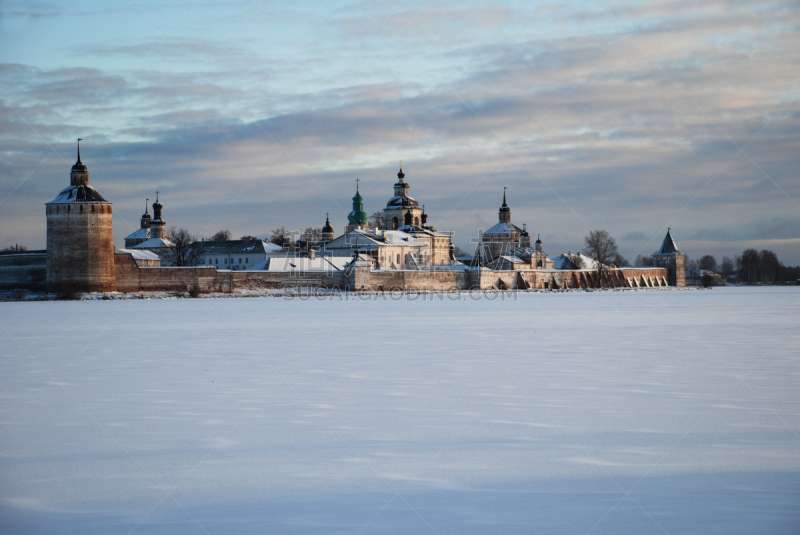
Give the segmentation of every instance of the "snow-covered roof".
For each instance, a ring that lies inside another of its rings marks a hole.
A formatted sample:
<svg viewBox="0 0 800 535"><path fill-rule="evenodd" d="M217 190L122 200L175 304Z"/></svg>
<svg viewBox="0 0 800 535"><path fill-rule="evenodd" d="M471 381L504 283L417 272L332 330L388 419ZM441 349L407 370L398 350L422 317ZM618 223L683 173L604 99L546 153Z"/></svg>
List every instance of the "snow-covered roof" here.
<svg viewBox="0 0 800 535"><path fill-rule="evenodd" d="M449 233L439 232L435 230L435 228L428 226L429 228L413 225L403 225L396 230L410 234L413 236L423 235L428 236L449 236Z"/></svg>
<svg viewBox="0 0 800 535"><path fill-rule="evenodd" d="M489 229L483 232L484 235L497 235L501 234L505 235L513 233L517 233L518 234L522 233L522 229L521 229L512 223L511 224L500 222Z"/></svg>
<svg viewBox="0 0 800 535"><path fill-rule="evenodd" d="M378 231L378 233L361 229L354 229L330 242L325 245L325 250L338 249L345 249L374 250L382 246L403 246L422 247L428 245L424 242L407 233L400 231Z"/></svg>
<svg viewBox="0 0 800 535"><path fill-rule="evenodd" d="M82 185L80 186L69 186L60 192L55 199L46 204L67 203L108 203L97 190L90 186L86 185Z"/></svg>
<svg viewBox="0 0 800 535"><path fill-rule="evenodd" d="M124 253L131 254L134 259L141 260L160 260L160 257L155 253L151 251L144 250L128 249L116 249L116 252L120 253Z"/></svg>
<svg viewBox="0 0 800 535"><path fill-rule="evenodd" d="M170 248L174 247L174 243L167 239L157 238L151 238L143 242L134 246L133 249L153 249Z"/></svg>
<svg viewBox="0 0 800 535"><path fill-rule="evenodd" d="M201 255L232 254L261 254L274 253L283 251L282 247L273 243L256 239L248 240L211 240L196 242L193 245L197 253Z"/></svg>
<svg viewBox="0 0 800 535"><path fill-rule="evenodd" d="M576 268L568 258L569 256L578 257L582 260L582 264L581 269L589 269L596 270L599 264L594 260L587 256L580 253L575 253L571 254L563 254L557 257L553 260L555 269L562 270L571 270Z"/></svg>
<svg viewBox="0 0 800 535"><path fill-rule="evenodd" d="M393 196L387 203L387 209L395 209L398 207L414 207L419 206L417 201L411 197L407 196Z"/></svg>
<svg viewBox="0 0 800 535"><path fill-rule="evenodd" d="M517 256L511 255L502 255L498 258L500 258L514 264L521 263L526 263L524 260Z"/></svg>
<svg viewBox="0 0 800 535"><path fill-rule="evenodd" d="M145 240L150 238L150 229L146 228L140 228L125 238L125 240L141 239Z"/></svg>
<svg viewBox="0 0 800 535"><path fill-rule="evenodd" d="M334 264L329 257L318 257L313 259L306 257L273 257L266 262L266 266L260 269L272 272L292 272L297 271L304 272L341 270L336 264L342 264L351 260L351 258L339 258L340 262ZM256 269L255 265L252 269Z"/></svg>

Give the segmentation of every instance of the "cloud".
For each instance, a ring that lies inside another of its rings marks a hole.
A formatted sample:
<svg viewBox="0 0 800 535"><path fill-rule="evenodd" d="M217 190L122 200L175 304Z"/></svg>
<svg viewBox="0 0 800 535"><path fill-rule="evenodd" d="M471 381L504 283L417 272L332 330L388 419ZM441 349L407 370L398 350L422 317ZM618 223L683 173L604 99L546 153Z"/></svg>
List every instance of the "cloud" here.
<svg viewBox="0 0 800 535"><path fill-rule="evenodd" d="M369 213L381 208L390 196L398 159L402 159L415 197L425 204L435 226L457 231L457 243L466 248L470 236L494 222L503 186L508 186L514 220L541 234L551 254L579 249L589 228L606 228L618 238L626 256L653 252L669 225L679 240L707 244L796 238L800 182L796 181L799 103L795 97L800 45L784 6L765 9L671 3L637 26L646 11L617 6L580 10L546 9L553 25L601 25L603 31L532 32L535 11L486 8L425 11L395 45L381 32L413 19L418 10L391 11L377 5L360 14L356 6L337 12L334 22L340 34L324 52L304 47L274 63L250 33L239 40L188 34L176 39L195 63L174 47L132 74L95 66L108 58L145 56L157 42L95 43L87 49L85 66L50 68L14 63L0 64L0 199L12 192L13 205L38 206L54 197L68 171L77 135L85 138L85 156L95 185L116 204L118 242L136 222L142 199L157 188L163 192L168 220L202 233L229 227L235 235L262 234L281 225L294 228L321 225L328 210L336 227L343 226L356 176L361 178ZM4 244L12 235L43 241L43 218L18 219L3 205ZM382 42L364 52L357 44Z"/></svg>

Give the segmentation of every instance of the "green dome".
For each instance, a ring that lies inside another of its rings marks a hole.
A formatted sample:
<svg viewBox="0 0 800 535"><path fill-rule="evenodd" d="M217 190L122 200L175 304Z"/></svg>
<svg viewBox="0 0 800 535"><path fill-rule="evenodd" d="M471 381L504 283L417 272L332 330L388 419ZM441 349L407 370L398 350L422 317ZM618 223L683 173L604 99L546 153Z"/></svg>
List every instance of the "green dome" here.
<svg viewBox="0 0 800 535"><path fill-rule="evenodd" d="M349 225L365 225L368 223L369 217L363 208L363 199L357 187L357 191L355 195L352 199L353 203L353 211L348 216Z"/></svg>

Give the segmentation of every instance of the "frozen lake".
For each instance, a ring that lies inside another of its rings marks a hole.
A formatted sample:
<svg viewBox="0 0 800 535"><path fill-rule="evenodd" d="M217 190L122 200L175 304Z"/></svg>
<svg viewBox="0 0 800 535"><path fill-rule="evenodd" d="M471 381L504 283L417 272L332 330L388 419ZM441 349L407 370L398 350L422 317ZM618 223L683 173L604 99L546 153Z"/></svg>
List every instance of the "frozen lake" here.
<svg viewBox="0 0 800 535"><path fill-rule="evenodd" d="M588 292L520 295L490 300L409 297L399 300L206 299L0 303L0 532L29 534L232 533L538 533L797 534L800 525L800 288L720 288L709 291Z"/></svg>

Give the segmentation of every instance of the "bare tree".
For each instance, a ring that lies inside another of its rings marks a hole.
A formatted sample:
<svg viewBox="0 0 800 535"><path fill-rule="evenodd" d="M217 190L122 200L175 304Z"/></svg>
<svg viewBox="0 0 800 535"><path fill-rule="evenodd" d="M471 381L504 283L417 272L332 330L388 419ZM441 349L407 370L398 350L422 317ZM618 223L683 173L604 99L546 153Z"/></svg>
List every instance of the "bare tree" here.
<svg viewBox="0 0 800 535"><path fill-rule="evenodd" d="M181 267L198 265L200 258L194 245L196 238L190 234L188 230L181 228L171 227L167 233L167 237L174 245L171 251L165 255L165 260L172 265Z"/></svg>
<svg viewBox="0 0 800 535"><path fill-rule="evenodd" d="M720 264L721 275L726 278L735 272L735 265L733 260L725 255L722 260Z"/></svg>
<svg viewBox="0 0 800 535"><path fill-rule="evenodd" d="M574 253L576 254L568 253L565 257L569 262L572 265L572 269L581 269L585 267L585 263L583 258L580 254Z"/></svg>
<svg viewBox="0 0 800 535"><path fill-rule="evenodd" d="M231 232L228 230L220 230L211 237L211 241L227 241L231 240L232 236Z"/></svg>
<svg viewBox="0 0 800 535"><path fill-rule="evenodd" d="M270 240L273 243L282 247L288 245L292 243L291 235L290 231L288 231L284 225L278 228L271 231L271 235Z"/></svg>
<svg viewBox="0 0 800 535"><path fill-rule="evenodd" d="M613 263L613 264L617 266L618 267L625 266L629 266L630 262L624 257L620 254L618 253L614 256Z"/></svg>
<svg viewBox="0 0 800 535"><path fill-rule="evenodd" d="M760 280L762 283L771 284L776 282L781 265L775 253L768 250L762 250L759 254L759 268Z"/></svg>
<svg viewBox="0 0 800 535"><path fill-rule="evenodd" d="M606 230L592 230L585 238L585 244L584 253L591 258L596 261L595 277L598 283L602 281L604 275L615 258L619 255L616 242Z"/></svg>
<svg viewBox="0 0 800 535"><path fill-rule="evenodd" d="M245 235L240 237L240 240L253 240L258 239L257 237L250 235Z"/></svg>
<svg viewBox="0 0 800 535"><path fill-rule="evenodd" d="M739 261L741 274L740 277L746 282L750 284L758 282L759 254L755 249L745 249L742 254Z"/></svg>
<svg viewBox="0 0 800 535"><path fill-rule="evenodd" d="M714 256L710 255L705 255L698 261L698 265L699 269L709 271L715 272L717 269L717 262Z"/></svg>
<svg viewBox="0 0 800 535"><path fill-rule="evenodd" d="M635 262L636 267L637 266L652 266L654 265L654 261L652 257L648 255L648 256L637 255Z"/></svg>
<svg viewBox="0 0 800 535"><path fill-rule="evenodd" d="M383 211L380 210L373 213L369 218L369 225L374 229L381 230L385 230L385 216Z"/></svg>
<svg viewBox="0 0 800 535"><path fill-rule="evenodd" d="M453 245L453 252L454 256L458 257L462 257L471 256L467 252L460 248L460 247Z"/></svg>
<svg viewBox="0 0 800 535"><path fill-rule="evenodd" d="M9 246L1 250L0 251L1 252L22 252L27 251L27 247L23 246L15 245L13 246Z"/></svg>

